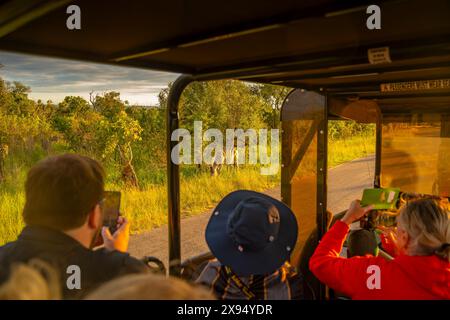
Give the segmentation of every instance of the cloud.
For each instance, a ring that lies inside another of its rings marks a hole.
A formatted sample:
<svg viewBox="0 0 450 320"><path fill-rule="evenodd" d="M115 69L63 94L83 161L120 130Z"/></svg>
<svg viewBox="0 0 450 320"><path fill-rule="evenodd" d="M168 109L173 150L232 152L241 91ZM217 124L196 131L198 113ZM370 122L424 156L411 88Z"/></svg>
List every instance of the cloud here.
<svg viewBox="0 0 450 320"><path fill-rule="evenodd" d="M4 66L0 70L0 76L7 81L19 81L30 87L32 91L30 97L34 99L49 100L56 102L62 101L66 95L78 95L88 99L90 92L100 93L113 90L120 92L122 100L128 100L130 104L149 105L155 105L158 101L157 97L160 90L166 87L169 82L175 80L178 74L172 73L114 66L67 60L12 53L0 51L0 63Z"/></svg>

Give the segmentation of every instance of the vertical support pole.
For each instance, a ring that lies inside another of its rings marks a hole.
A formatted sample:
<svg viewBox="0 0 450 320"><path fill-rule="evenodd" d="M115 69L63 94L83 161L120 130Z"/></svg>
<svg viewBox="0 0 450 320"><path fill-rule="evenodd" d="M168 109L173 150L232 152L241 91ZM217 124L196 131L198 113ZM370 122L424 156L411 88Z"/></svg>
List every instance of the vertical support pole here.
<svg viewBox="0 0 450 320"><path fill-rule="evenodd" d="M382 140L382 125L381 116L380 116L376 123L376 153L375 166L374 183L374 187L376 188L380 188L381 186L381 155L382 144L381 146Z"/></svg>
<svg viewBox="0 0 450 320"><path fill-rule="evenodd" d="M180 190L179 165L172 162L171 155L172 148L179 142L170 140L173 131L179 128L179 123L178 106L181 95L186 86L194 80L191 75L180 75L173 84L169 93L167 102L166 119L166 141L167 151L166 155L167 167L167 180L168 202L168 226L169 248L169 275L180 276L181 256L180 218Z"/></svg>
<svg viewBox="0 0 450 320"><path fill-rule="evenodd" d="M328 134L328 96L326 96L322 117L319 122L317 136L317 200L317 222L318 240L320 240L327 231L327 183L327 160L328 152L327 154ZM326 287L320 282L318 297L319 301L325 299L326 293Z"/></svg>
<svg viewBox="0 0 450 320"><path fill-rule="evenodd" d="M281 201L289 207L293 206L291 196L292 192L291 179L291 174L292 148L292 124L287 121L283 118L283 110L285 106L289 101L291 94L297 90L293 88L286 96L283 101L280 114L281 128L281 138L282 142L281 151Z"/></svg>
<svg viewBox="0 0 450 320"><path fill-rule="evenodd" d="M291 208L292 203L291 194L292 185L291 187L291 175L290 168L291 170L292 148L292 124L286 121L282 121L282 155L281 162L282 160L281 177L281 201Z"/></svg>

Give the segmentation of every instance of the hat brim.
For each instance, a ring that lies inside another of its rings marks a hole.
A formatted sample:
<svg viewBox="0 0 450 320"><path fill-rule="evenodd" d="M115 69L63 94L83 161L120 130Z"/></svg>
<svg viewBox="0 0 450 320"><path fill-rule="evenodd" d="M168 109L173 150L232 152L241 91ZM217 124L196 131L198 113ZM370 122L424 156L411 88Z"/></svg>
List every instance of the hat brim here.
<svg viewBox="0 0 450 320"><path fill-rule="evenodd" d="M214 210L207 226L205 234L206 241L212 253L222 264L230 267L238 276L265 275L272 273L282 266L290 257L296 243L298 232L297 222L292 210L283 203L265 194L247 190L239 190L231 193L224 197ZM227 233L226 228L229 216L238 203L244 199L255 196L260 197L269 201L278 209L280 216L280 226L278 236L275 240L267 245L263 250L258 252L244 251L241 252ZM213 214L218 211L217 215Z"/></svg>

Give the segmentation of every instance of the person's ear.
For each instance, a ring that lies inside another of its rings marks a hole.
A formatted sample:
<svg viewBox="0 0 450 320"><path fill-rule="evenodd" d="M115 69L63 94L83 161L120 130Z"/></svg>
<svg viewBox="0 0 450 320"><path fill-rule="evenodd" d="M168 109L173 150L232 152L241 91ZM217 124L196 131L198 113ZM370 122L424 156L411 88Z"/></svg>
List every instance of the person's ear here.
<svg viewBox="0 0 450 320"><path fill-rule="evenodd" d="M408 233L404 230L400 230L400 231L398 234L398 236L397 243L399 247L398 249L402 252L406 252L409 246L410 238Z"/></svg>
<svg viewBox="0 0 450 320"><path fill-rule="evenodd" d="M88 219L88 224L89 228L96 230L101 227L102 218L100 206L97 204L94 208L89 214Z"/></svg>
<svg viewBox="0 0 450 320"><path fill-rule="evenodd" d="M411 239L409 235L405 230L403 233L402 231L403 240L405 245L405 249L407 249L409 247Z"/></svg>

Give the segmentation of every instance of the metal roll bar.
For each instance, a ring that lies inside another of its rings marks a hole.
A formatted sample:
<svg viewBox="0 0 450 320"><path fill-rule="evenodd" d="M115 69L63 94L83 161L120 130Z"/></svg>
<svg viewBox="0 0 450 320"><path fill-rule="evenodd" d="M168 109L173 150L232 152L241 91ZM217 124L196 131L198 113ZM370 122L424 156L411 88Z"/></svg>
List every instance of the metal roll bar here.
<svg viewBox="0 0 450 320"><path fill-rule="evenodd" d="M166 138L167 148L166 152L167 166L167 181L168 203L168 222L169 250L169 275L179 276L181 271L181 249L180 226L180 193L179 170L179 166L171 161L171 151L178 141L171 141L171 136L173 131L179 128L179 119L178 108L181 95L184 90L195 79L190 75L183 74L176 79L172 86L168 96L166 115Z"/></svg>

